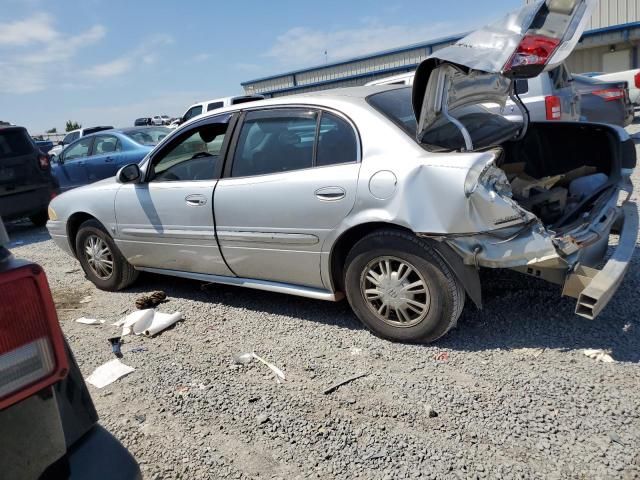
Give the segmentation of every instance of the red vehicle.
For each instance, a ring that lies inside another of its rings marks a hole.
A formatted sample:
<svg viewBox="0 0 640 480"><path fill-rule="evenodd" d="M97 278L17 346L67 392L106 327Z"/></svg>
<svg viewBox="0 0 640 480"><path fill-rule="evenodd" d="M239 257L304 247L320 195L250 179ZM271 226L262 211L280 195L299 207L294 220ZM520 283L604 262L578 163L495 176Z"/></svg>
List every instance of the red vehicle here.
<svg viewBox="0 0 640 480"><path fill-rule="evenodd" d="M52 478L59 479L141 479L139 467L132 455L110 433L97 423L98 416L77 364L59 326L55 307L44 271L39 265L15 258L6 248L8 237L0 219L0 473L0 477L8 479Z"/></svg>

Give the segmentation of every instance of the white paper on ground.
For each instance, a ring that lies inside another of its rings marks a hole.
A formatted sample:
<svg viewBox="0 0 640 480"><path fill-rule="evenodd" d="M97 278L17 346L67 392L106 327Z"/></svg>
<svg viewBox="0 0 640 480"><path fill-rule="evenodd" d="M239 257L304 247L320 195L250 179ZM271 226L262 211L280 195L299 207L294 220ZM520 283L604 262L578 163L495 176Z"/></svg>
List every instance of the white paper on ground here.
<svg viewBox="0 0 640 480"><path fill-rule="evenodd" d="M97 319L91 318L82 317L75 320L77 321L75 322L87 325L97 325L102 324L106 321Z"/></svg>
<svg viewBox="0 0 640 480"><path fill-rule="evenodd" d="M607 353L603 350L597 349L584 349L583 354L597 361L608 363L615 363L615 360Z"/></svg>
<svg viewBox="0 0 640 480"><path fill-rule="evenodd" d="M147 336L152 336L171 326L183 318L181 312L176 312L172 314L157 312L155 312L152 321L146 325L140 325L145 328L139 328L138 324L134 325L134 332L136 335L143 334Z"/></svg>
<svg viewBox="0 0 640 480"><path fill-rule="evenodd" d="M118 379L136 370L135 369L122 363L119 359L114 359L96 368L90 376L86 378L86 381L97 388L102 388L112 383Z"/></svg>
<svg viewBox="0 0 640 480"><path fill-rule="evenodd" d="M173 314L157 312L152 309L146 309L131 313L122 320L118 322L123 328L123 336L130 334L152 336L171 326L183 318L180 312L171 313Z"/></svg>
<svg viewBox="0 0 640 480"><path fill-rule="evenodd" d="M131 333L135 333L134 325L139 324L137 323L145 324L153 319L155 313L153 309L145 309L136 311L126 316L122 324L123 330L122 334L123 336L127 335Z"/></svg>

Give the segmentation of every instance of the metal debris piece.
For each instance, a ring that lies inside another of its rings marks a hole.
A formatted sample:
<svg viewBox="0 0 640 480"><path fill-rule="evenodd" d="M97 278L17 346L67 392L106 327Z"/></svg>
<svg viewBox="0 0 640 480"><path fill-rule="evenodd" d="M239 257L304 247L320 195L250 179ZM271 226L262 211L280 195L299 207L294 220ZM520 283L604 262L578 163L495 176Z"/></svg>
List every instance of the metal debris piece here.
<svg viewBox="0 0 640 480"><path fill-rule="evenodd" d="M605 363L615 363L615 360L608 353L603 350L599 349L584 349L583 354L597 361Z"/></svg>
<svg viewBox="0 0 640 480"><path fill-rule="evenodd" d="M352 382L368 375L367 373L363 373L345 379L334 384L324 390L323 393L324 395L331 393L335 391L340 387L344 385Z"/></svg>
<svg viewBox="0 0 640 480"><path fill-rule="evenodd" d="M254 358L272 370L276 377L276 380L279 384L280 382L286 380L285 373L280 369L274 365L268 362L253 352L246 352L248 353L237 354L232 357L235 365L246 365L250 363Z"/></svg>

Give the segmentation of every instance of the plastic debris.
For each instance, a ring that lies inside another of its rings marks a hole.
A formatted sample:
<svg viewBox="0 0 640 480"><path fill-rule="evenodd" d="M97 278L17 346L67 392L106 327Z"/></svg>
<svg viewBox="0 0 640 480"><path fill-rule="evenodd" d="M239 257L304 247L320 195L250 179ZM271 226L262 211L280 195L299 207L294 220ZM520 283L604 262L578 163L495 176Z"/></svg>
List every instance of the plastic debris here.
<svg viewBox="0 0 640 480"><path fill-rule="evenodd" d="M88 295L80 299L79 303L82 304L86 304L91 302L92 300L92 296L90 295Z"/></svg>
<svg viewBox="0 0 640 480"><path fill-rule="evenodd" d="M151 309L137 311L130 314L119 322L115 323L123 327L122 337L132 333L138 335L152 336L166 329L182 319L182 314L179 312L171 313L173 314L157 312Z"/></svg>
<svg viewBox="0 0 640 480"><path fill-rule="evenodd" d="M322 393L326 395L335 391L340 387L344 385L352 382L363 377L367 376L367 374L366 373L362 373L345 379L338 382L325 389Z"/></svg>
<svg viewBox="0 0 640 480"><path fill-rule="evenodd" d="M140 346L129 349L129 350L126 351L126 353L138 353L147 352L148 350L148 348Z"/></svg>
<svg viewBox="0 0 640 480"><path fill-rule="evenodd" d="M434 359L437 361L441 362L445 362L449 360L449 352L443 351L444 352L439 352L439 353L435 355Z"/></svg>
<svg viewBox="0 0 640 480"><path fill-rule="evenodd" d="M122 352L121 351L122 342L122 338L118 336L119 337L113 337L108 339L108 340L111 345L112 349L112 353L118 358L122 358L123 356Z"/></svg>
<svg viewBox="0 0 640 480"><path fill-rule="evenodd" d="M276 380L279 384L282 381L286 380L285 373L280 369L274 365L268 362L253 352L246 353L238 354L233 356L233 360L234 364L239 365L246 365L252 361L253 358L257 360L272 370L276 377Z"/></svg>
<svg viewBox="0 0 640 480"><path fill-rule="evenodd" d="M99 325L104 323L106 321L102 320L93 318L91 318L82 317L75 320L78 323L88 325Z"/></svg>
<svg viewBox="0 0 640 480"><path fill-rule="evenodd" d="M137 298L135 301L136 308L141 309L139 310L153 308L167 301L167 294L162 291L156 291L149 295L145 295Z"/></svg>
<svg viewBox="0 0 640 480"><path fill-rule="evenodd" d="M100 389L133 372L135 369L122 363L119 359L114 359L96 368L90 376L86 378L86 381L95 387Z"/></svg>
<svg viewBox="0 0 640 480"><path fill-rule="evenodd" d="M64 271L65 274L70 274L78 272L80 272L80 268L72 268L74 269L69 269Z"/></svg>
<svg viewBox="0 0 640 480"><path fill-rule="evenodd" d="M615 363L615 360L608 353L603 350L597 349L584 349L583 354L597 361L608 363Z"/></svg>

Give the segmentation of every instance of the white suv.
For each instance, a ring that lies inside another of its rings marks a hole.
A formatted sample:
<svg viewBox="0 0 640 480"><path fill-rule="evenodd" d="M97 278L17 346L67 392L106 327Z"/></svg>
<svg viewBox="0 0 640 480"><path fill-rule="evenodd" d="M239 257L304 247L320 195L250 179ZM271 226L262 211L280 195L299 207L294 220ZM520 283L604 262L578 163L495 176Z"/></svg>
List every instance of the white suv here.
<svg viewBox="0 0 640 480"><path fill-rule="evenodd" d="M224 97L201 102L196 103L189 107L182 117L180 123L183 123L197 116L207 112L221 108L243 103L251 102L261 100L263 100L265 97L261 95L248 95L244 96L238 96Z"/></svg>

